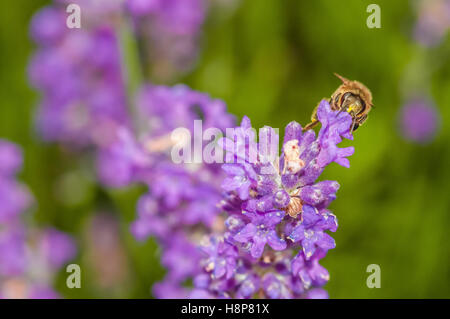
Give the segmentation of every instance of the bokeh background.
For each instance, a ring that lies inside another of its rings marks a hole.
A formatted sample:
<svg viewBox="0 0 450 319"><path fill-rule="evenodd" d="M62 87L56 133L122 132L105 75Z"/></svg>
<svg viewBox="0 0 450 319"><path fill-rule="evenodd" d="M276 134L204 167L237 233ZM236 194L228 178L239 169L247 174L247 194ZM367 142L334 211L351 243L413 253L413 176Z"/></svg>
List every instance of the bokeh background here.
<svg viewBox="0 0 450 319"><path fill-rule="evenodd" d="M413 36L418 14L410 0L376 0L381 9L381 29L370 29L366 26L367 6L374 1L353 0L339 1L329 0L302 1L294 0L268 0L262 1L230 0L230 5L209 14L201 41L200 56L191 72L176 80L226 101L230 111L239 118L248 114L255 128L265 125L282 128L292 119L306 125L313 108L321 98L329 96L340 84L333 72L363 82L372 90L375 106L366 124L355 133L355 150L349 170L334 164L328 168L322 178L337 180L341 185L337 200L330 205L339 222L338 230L334 235L337 245L323 261L332 278L325 287L332 298L450 298L450 244L448 237L450 222L450 155L448 122L450 115L450 38L446 34L439 44L429 47L418 43ZM164 269L159 265L158 248L151 239L144 243L137 243L129 233L128 227L135 215L135 201L144 190L138 187L114 191L100 188L90 174L91 159L81 156L74 157L70 150L41 141L35 130L34 117L38 95L28 84L26 69L34 48L29 36L29 23L33 14L49 2L41 0L19 0L9 2L0 13L0 136L22 145L25 156L25 167L20 177L28 184L38 203L31 219L39 225L53 225L74 235L80 248L76 262L82 266L82 289L65 288L65 272L59 274L58 287L65 297L101 298L106 297L151 297L150 286L164 275ZM398 117L401 108L412 96L425 96L433 101L439 113L440 124L433 139L426 144L407 141L399 134ZM104 257L121 264L120 271L112 271L112 282L102 282L90 257L96 253L89 235L98 218L105 218L113 224L115 241L121 253ZM381 289L369 289L366 285L368 264L379 264L381 268Z"/></svg>

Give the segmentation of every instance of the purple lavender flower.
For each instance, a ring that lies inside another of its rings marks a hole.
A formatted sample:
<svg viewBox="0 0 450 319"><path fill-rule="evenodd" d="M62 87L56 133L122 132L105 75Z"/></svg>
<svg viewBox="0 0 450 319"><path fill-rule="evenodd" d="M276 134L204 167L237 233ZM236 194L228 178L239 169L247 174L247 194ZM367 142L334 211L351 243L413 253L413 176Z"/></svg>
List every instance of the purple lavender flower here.
<svg viewBox="0 0 450 319"><path fill-rule="evenodd" d="M2 277L7 277L19 275L23 273L26 267L26 246L24 233L23 229L19 229L18 227L13 227L9 226L8 229L0 229L0 283Z"/></svg>
<svg viewBox="0 0 450 319"><path fill-rule="evenodd" d="M350 115L344 112L333 111L325 100L320 103L317 114L322 126L318 136L311 130L303 134L301 126L295 122L291 122L286 128L281 158L272 158L268 152L266 143L273 143L270 138L260 136L259 144L248 138L239 141L238 137L251 127L249 119L245 117L232 142L226 137L220 142L236 162L224 164L223 168L228 175L223 184L226 194L220 205L229 215L225 223L227 228L221 237L215 235L200 248L205 254L203 273L198 274L194 282L196 287L191 296L211 296L223 298L250 298L254 296L262 298L322 298L328 295L321 288L329 279L328 271L319 264L319 260L325 256L328 250L335 247L335 241L326 231L336 231L337 227L336 217L326 208L335 198L339 184L334 181L316 181L326 166L333 161L345 167L350 166L347 157L353 154L353 147L338 148L337 144L341 142L343 137L353 139L350 130L352 120ZM262 131L273 137L277 137L275 130L267 127ZM253 152L257 152L256 156L249 156Z"/></svg>
<svg viewBox="0 0 450 319"><path fill-rule="evenodd" d="M148 58L152 74L157 78L164 80L172 79L176 75L184 73L190 70L197 56L198 51L197 44L200 33L200 29L205 19L207 10L207 2L203 0L126 0L128 10L133 18L135 26L136 32L141 35L148 52Z"/></svg>
<svg viewBox="0 0 450 319"><path fill-rule="evenodd" d="M316 252L312 258L307 259L303 252L298 253L298 255L292 260L291 267L292 274L298 278L301 282L303 287L309 288L315 286L320 287L327 283L329 279L329 275L327 270L319 264L319 260L325 256L325 254L323 250Z"/></svg>
<svg viewBox="0 0 450 319"><path fill-rule="evenodd" d="M199 255L198 251L190 239L186 238L183 233L179 232L172 235L173 237L170 241L166 241L164 254L162 255L161 262L166 268L168 272L166 276L165 281L176 283L180 286L179 283L184 281L195 273L199 259Z"/></svg>
<svg viewBox="0 0 450 319"><path fill-rule="evenodd" d="M123 76L120 63L120 55L113 13L120 14L120 1L61 1L51 6L44 8L34 16L31 26L31 36L40 47L31 60L29 68L30 81L34 87L41 91L42 97L37 117L38 130L46 140L68 143L82 146L91 144L108 130L112 130L119 125L125 125L129 122ZM70 29L66 27L66 21L65 4L77 3L83 8L83 29Z"/></svg>
<svg viewBox="0 0 450 319"><path fill-rule="evenodd" d="M15 145L5 140L0 139L0 157L1 161L0 166L0 176L12 176L16 174L20 170L22 166L22 153L20 149Z"/></svg>
<svg viewBox="0 0 450 319"><path fill-rule="evenodd" d="M450 0L423 0L418 3L417 7L418 15L418 19L414 31L414 39L421 44L428 47L434 46L440 43L448 30L450 29Z"/></svg>
<svg viewBox="0 0 450 319"><path fill-rule="evenodd" d="M168 158L165 150L161 149L160 155L156 155L158 159L157 164L152 166L151 172L144 180L149 188L149 194L140 200L138 208L139 216L131 228L137 238L142 239L152 235L156 237L162 248L162 263L169 269L165 280L154 287L154 292L157 297L164 298L185 298L188 294L188 289L182 287L181 283L194 276L199 270L198 266L200 259L196 246L201 236L216 225L219 212L217 205L220 199L220 187L219 182L221 173L215 165L196 165L189 169L186 165L176 165ZM184 101L178 89L173 89L174 96L169 100L168 106L174 111L166 110L169 114L181 111L186 113L184 127L190 127L196 115L192 107L196 105L205 110L213 111L215 107L215 102L203 99L190 99L197 94L187 94ZM146 136L144 144L148 147L154 145L153 141L161 141L167 133L155 126L155 136L151 133ZM216 126L221 123L214 123L215 117L211 117L208 113L202 113L204 118L204 125ZM171 129L173 124L170 118L165 129ZM229 116L225 114L217 118L221 121ZM149 118L162 119L157 116L153 117L149 113Z"/></svg>
<svg viewBox="0 0 450 319"><path fill-rule="evenodd" d="M31 288L28 293L28 298L33 299L59 299L60 295L52 288L47 286L40 285L36 285Z"/></svg>
<svg viewBox="0 0 450 319"><path fill-rule="evenodd" d="M142 169L149 167L152 163L152 159L144 150L128 127L118 127L113 136L106 139L99 146L97 157L97 171L100 181L107 186L116 187L121 187L126 186L137 180L137 173Z"/></svg>
<svg viewBox="0 0 450 319"><path fill-rule="evenodd" d="M188 86L180 84L172 87L147 84L142 86L137 95L136 102L141 114L146 118L150 133L153 138L158 136L167 135L177 128L184 127L192 131L194 127L194 120L202 120L203 124L203 129L213 127L224 130L234 124L234 117L226 112L226 105L222 100L216 99L212 99L208 94L192 90Z"/></svg>
<svg viewBox="0 0 450 319"><path fill-rule="evenodd" d="M263 214L257 213L250 213L245 211L242 213L249 218L249 222L239 232L234 235L233 239L237 242L245 244L246 243L250 243L249 247L251 256L255 258L260 258L264 250L266 243L274 250L284 250L287 245L284 239L279 238L275 228L281 221L285 215L285 212L279 211L267 212Z"/></svg>
<svg viewBox="0 0 450 319"><path fill-rule="evenodd" d="M416 99L409 102L401 109L399 116L400 131L403 137L407 140L423 144L429 143L434 137L439 125L439 117L437 109L425 100Z"/></svg>
<svg viewBox="0 0 450 319"><path fill-rule="evenodd" d="M166 30L166 32L181 34L187 34L197 32L201 26L205 17L206 2L202 0L127 0L127 5L130 13L138 17L145 17L149 16L155 19L155 27Z"/></svg>
<svg viewBox="0 0 450 319"><path fill-rule="evenodd" d="M222 129L233 126L233 118L227 114L224 103L180 85L173 88L147 85L143 88L137 100L140 119L145 123L145 128L132 128L127 110L129 102L126 98L123 71L121 67L117 28L131 13L134 30L139 38L144 40L144 47L150 48L144 57L152 68L151 75L165 79L189 69L197 53L196 43L206 14L206 2L201 0L100 0L95 2L88 0L55 0L54 4L44 9L34 17L32 24L31 35L39 47L30 64L29 71L30 82L43 94L37 117L37 127L46 140L78 146L94 146L97 153L97 168L100 179L105 185L113 187L124 187L133 183L142 183L148 185L149 193L140 200L138 206L138 218L131 227L133 233L140 241L155 235L162 248L162 262L169 270L165 280L154 287L155 296L172 297L187 296L187 290L181 284L198 272L199 255L196 249L199 235L216 226L220 210L215 206L220 198L220 186L218 181L223 173L217 165L174 165L167 156L174 143L169 140L173 129L184 126L192 131L194 119L202 119L204 128L214 127ZM82 29L66 29L64 6L70 3L77 3L82 9ZM52 256L51 260L56 261L62 256ZM179 268L180 263L184 265L182 272Z"/></svg>
<svg viewBox="0 0 450 319"><path fill-rule="evenodd" d="M42 255L46 259L48 266L54 269L58 269L64 265L67 261L73 259L76 254L76 248L74 243L72 239L66 234L55 229L50 228L43 231L41 235L39 246L39 250Z"/></svg>
<svg viewBox="0 0 450 319"><path fill-rule="evenodd" d="M223 238L219 237L212 236L210 237L205 237L203 242L201 244L201 249L208 257L203 260L202 262L204 265L206 271L211 271L211 278L224 278L229 279L233 276L234 270L236 266L236 257L238 256L238 252L236 248L223 240ZM199 280L208 279L203 276L199 276L201 277L196 278L197 284L201 286L203 285Z"/></svg>
<svg viewBox="0 0 450 319"><path fill-rule="evenodd" d="M57 299L62 298L53 288L42 283L32 283L29 279L20 277L11 277L13 278L6 279L2 282L0 282L0 299Z"/></svg>
<svg viewBox="0 0 450 319"><path fill-rule="evenodd" d="M4 140L0 140L0 225L3 223L14 223L18 218L31 204L32 200L28 190L23 184L17 182L14 175L21 169L22 163L22 157L20 149L15 145Z"/></svg>
<svg viewBox="0 0 450 319"><path fill-rule="evenodd" d="M22 163L21 150L15 145L5 140L0 140L0 298L54 298L58 294L50 288L51 280L57 270L69 260L74 257L75 249L72 239L63 233L53 229L42 231L31 228L23 222L21 216L29 207L32 201L31 196L26 187L16 181L16 175L20 170Z"/></svg>
<svg viewBox="0 0 450 319"><path fill-rule="evenodd" d="M54 44L64 36L64 29L60 27L65 23L65 19L64 15L62 11L52 7L46 7L40 11L36 14L31 22L31 36L35 42L40 43L47 45Z"/></svg>
<svg viewBox="0 0 450 319"><path fill-rule="evenodd" d="M119 128L116 133L116 137L99 149L98 166L102 181L108 186L121 187L134 183L140 183L148 186L149 192L140 198L137 206L138 216L131 226L131 231L137 240L144 240L151 236L155 237L160 245L162 263L168 270L165 279L153 287L153 293L160 298L181 298L189 295L189 289L183 286L183 282L195 276L199 270L200 255L196 247L202 236L221 223L217 204L221 198L220 181L223 173L217 164L173 164L170 152L175 143L171 139L172 130L183 127L193 132L195 120L202 120L203 129L214 127L223 131L234 124L234 118L227 114L225 104L219 100L211 99L208 95L194 91L183 85L172 87L144 85L137 97L137 104L144 127L138 138L126 127ZM191 133L192 143L195 137Z"/></svg>

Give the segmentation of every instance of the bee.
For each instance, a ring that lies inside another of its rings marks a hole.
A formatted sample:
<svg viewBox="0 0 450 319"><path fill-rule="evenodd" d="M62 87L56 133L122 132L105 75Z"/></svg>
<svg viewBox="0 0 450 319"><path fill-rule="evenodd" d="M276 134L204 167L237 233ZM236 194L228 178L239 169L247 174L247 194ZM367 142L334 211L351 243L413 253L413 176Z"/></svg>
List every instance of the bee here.
<svg viewBox="0 0 450 319"><path fill-rule="evenodd" d="M329 101L332 110L341 112L343 111L347 112L351 115L353 120L351 130L352 133L367 120L369 111L373 108L372 95L370 91L366 86L359 82L349 80L335 73L335 75L343 82L332 95ZM311 118L311 122L302 129L305 131L314 128L319 122L317 116L317 105L313 112Z"/></svg>

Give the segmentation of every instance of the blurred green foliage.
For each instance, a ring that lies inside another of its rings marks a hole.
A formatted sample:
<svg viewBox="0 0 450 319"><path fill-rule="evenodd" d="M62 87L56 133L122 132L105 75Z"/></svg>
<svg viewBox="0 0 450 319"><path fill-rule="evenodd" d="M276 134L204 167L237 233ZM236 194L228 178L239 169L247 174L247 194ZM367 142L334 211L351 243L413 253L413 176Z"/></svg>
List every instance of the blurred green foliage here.
<svg viewBox="0 0 450 319"><path fill-rule="evenodd" d="M333 0L300 1L296 0L242 0L236 8L212 12L205 26L205 34L201 43L201 55L192 73L179 81L224 100L239 120L244 114L249 116L255 128L268 125L282 129L289 121L308 122L311 111L321 98L329 96L340 84L333 72L365 83L372 91L376 107L363 127L357 131L353 142L346 141L344 145L354 145L356 150L349 170L332 164L321 178L337 180L342 186L331 208L338 218L340 226L334 236L338 246L322 261L332 277L327 287L331 298L450 298L450 245L446 236L450 223L449 170L450 156L448 123L450 115L450 41L448 37L439 47L425 50L410 39L415 17L410 0L377 0L381 8L382 29L370 29L366 27L367 6L374 1L356 0L337 1ZM121 235L127 251L132 279L131 288L116 295L101 294L88 282L79 290L70 291L64 287L64 273L60 274L59 286L68 297L148 297L151 284L162 276L156 245L151 240L144 244L135 243L128 231L128 224L134 217L135 202L142 190L138 188L124 191L106 191L99 188L90 174L91 158L76 158L67 150L40 142L33 129L33 115L39 96L27 85L26 66L33 49L28 34L28 23L33 13L47 1L18 0L0 12L0 135L21 144L25 153L25 168L21 178L30 186L38 204L33 218L39 225L51 224L76 236L81 247L78 262L83 263L82 230L90 215L97 210L116 212L122 223ZM432 96L442 116L441 128L435 140L427 146L412 145L399 138L396 122L399 109L409 95L423 92ZM381 265L381 289L369 289L366 285L366 267L372 263ZM77 192L81 199L74 204L63 200L70 192ZM76 174L75 182L67 174Z"/></svg>

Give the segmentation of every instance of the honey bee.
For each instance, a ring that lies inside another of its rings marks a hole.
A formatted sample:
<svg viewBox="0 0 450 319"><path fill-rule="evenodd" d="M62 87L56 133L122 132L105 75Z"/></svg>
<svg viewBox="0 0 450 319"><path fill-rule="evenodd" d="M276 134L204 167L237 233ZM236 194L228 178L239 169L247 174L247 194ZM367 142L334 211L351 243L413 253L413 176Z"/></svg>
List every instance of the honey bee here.
<svg viewBox="0 0 450 319"><path fill-rule="evenodd" d="M355 131L360 126L366 121L369 113L373 106L372 99L372 95L369 89L361 83L357 81L351 81L335 73L335 74L342 82L338 89L333 93L329 101L332 110L341 112L344 111L348 112L352 117L353 121L352 123L351 132ZM304 127L303 130L304 131L314 128L319 122L317 116L317 105L311 116L311 122Z"/></svg>

